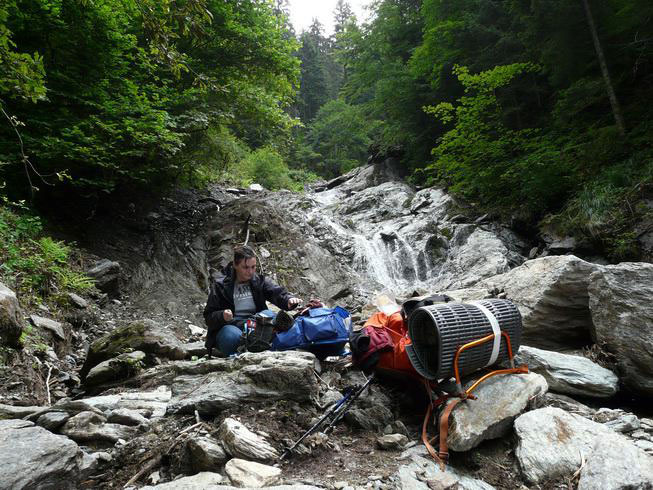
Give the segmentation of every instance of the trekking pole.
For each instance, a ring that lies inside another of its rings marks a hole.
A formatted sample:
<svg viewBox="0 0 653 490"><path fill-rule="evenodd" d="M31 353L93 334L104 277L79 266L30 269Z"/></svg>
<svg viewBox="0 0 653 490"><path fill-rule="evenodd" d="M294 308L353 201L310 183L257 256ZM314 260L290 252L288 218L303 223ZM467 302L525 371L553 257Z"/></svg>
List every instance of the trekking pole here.
<svg viewBox="0 0 653 490"><path fill-rule="evenodd" d="M335 406L326 413L310 428L290 447L285 450L280 459L282 460L289 456L301 442L316 431L323 422L333 415L335 415L325 430L325 433L331 429L344 415L353 402L373 380L374 376L373 374L362 387L349 389L345 395L337 402Z"/></svg>
<svg viewBox="0 0 653 490"><path fill-rule="evenodd" d="M341 405L340 410L338 410L336 415L326 428L323 433L328 434L343 417L355 400L358 398L374 379L374 372L367 380L364 384L357 389L353 391L353 395L349 397L347 401Z"/></svg>

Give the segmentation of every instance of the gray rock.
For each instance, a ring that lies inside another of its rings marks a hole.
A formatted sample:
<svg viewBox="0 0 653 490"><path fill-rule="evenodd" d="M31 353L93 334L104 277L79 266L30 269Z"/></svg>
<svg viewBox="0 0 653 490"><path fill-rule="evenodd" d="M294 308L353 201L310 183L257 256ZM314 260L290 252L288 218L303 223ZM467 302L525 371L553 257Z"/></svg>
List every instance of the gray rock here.
<svg viewBox="0 0 653 490"><path fill-rule="evenodd" d="M108 360L102 362L90 369L84 380L84 385L88 388L95 387L105 383L120 381L135 375L141 368L142 364L146 357L145 353L141 351L135 351L122 354Z"/></svg>
<svg viewBox="0 0 653 490"><path fill-rule="evenodd" d="M344 419L348 424L355 428L359 428L364 430L381 431L388 424L392 422L394 417L392 413L386 406L379 404L375 404L367 408L353 408L346 412Z"/></svg>
<svg viewBox="0 0 653 490"><path fill-rule="evenodd" d="M477 227L473 225L458 225L455 229L446 258L441 267L435 287L439 289L468 288L483 279L507 272L511 269L511 263L515 261L520 262L524 260L516 253L511 251L503 240L494 233Z"/></svg>
<svg viewBox="0 0 653 490"><path fill-rule="evenodd" d="M161 417L165 415L167 407L172 395L167 386L161 386L155 390L144 392L124 392L113 395L107 395L92 397L84 399L85 404L103 412L106 412L118 409L126 409L133 410L148 418L153 417Z"/></svg>
<svg viewBox="0 0 653 490"><path fill-rule="evenodd" d="M44 407L36 406L16 406L12 405L0 404L0 420L7 419L21 419L37 412L41 411Z"/></svg>
<svg viewBox="0 0 653 490"><path fill-rule="evenodd" d="M186 351L188 356L192 357L193 356L201 357L207 354L207 350L204 344L204 341L200 341L196 342L187 343L183 344L183 347Z"/></svg>
<svg viewBox="0 0 653 490"><path fill-rule="evenodd" d="M70 415L65 412L49 412L42 415L37 419L36 424L52 432L57 432L60 427L70 418Z"/></svg>
<svg viewBox="0 0 653 490"><path fill-rule="evenodd" d="M278 459L280 455L275 448L268 443L265 438L252 432L241 423L234 419L226 418L222 423L219 429L220 437L225 450L232 456L238 458L244 458L259 461L270 461Z"/></svg>
<svg viewBox="0 0 653 490"><path fill-rule="evenodd" d="M624 438L615 434L611 434L599 439L595 440L592 450L587 457L586 463L581 470L578 490L618 490L653 489L653 457L649 456L642 450Z"/></svg>
<svg viewBox="0 0 653 490"><path fill-rule="evenodd" d="M590 299L589 303L594 327L594 337L597 343L604 346L616 356L620 378L627 388L643 396L653 397L653 306L650 301L653 296L653 264L643 263L621 263L621 264L602 267L591 275L589 289Z"/></svg>
<svg viewBox="0 0 653 490"><path fill-rule="evenodd" d="M589 309L588 285L590 280L590 274L600 268L595 264L586 262L572 255L552 256L530 260L504 274L487 279L476 285L503 292L517 305L522 315L523 323L523 336L522 343L542 348L556 349L584 345L590 340L590 329L592 325Z"/></svg>
<svg viewBox="0 0 653 490"><path fill-rule="evenodd" d="M128 426L136 426L149 424L149 420L139 413L138 411L124 408L118 408L111 411L107 415L107 422Z"/></svg>
<svg viewBox="0 0 653 490"><path fill-rule="evenodd" d="M32 314L30 315L30 319L34 325L38 328L46 329L54 334L54 336L60 340L65 340L65 333L63 327L61 323L51 319Z"/></svg>
<svg viewBox="0 0 653 490"><path fill-rule="evenodd" d="M61 433L80 443L98 443L107 442L112 444L116 443L120 439L129 440L137 433L135 428L117 424L106 423L106 418L93 412L81 412L68 420L60 429Z"/></svg>
<svg viewBox="0 0 653 490"><path fill-rule="evenodd" d="M602 367L588 359L583 357L538 349L533 347L521 346L519 353L520 359L528 365L530 371L540 374L545 378L551 391L566 394L602 398L606 398L615 395L618 389L618 377L611 371Z"/></svg>
<svg viewBox="0 0 653 490"><path fill-rule="evenodd" d="M111 359L123 353L137 350L165 358L176 360L184 359L187 354L181 342L170 332L164 327L149 319L136 321L116 329L91 344L85 361L80 373L83 379L92 368L104 361Z"/></svg>
<svg viewBox="0 0 653 490"><path fill-rule="evenodd" d="M491 378L480 384L474 394L479 398L475 400L468 400L459 404L452 412L450 416L450 427L447 440L449 448L455 451L466 451L475 447L483 441L500 437L508 433L512 426L514 419L525 410L533 399L544 396L547 391L547 383L543 377L535 373L522 374L500 375Z"/></svg>
<svg viewBox="0 0 653 490"><path fill-rule="evenodd" d="M101 417L104 416L102 411L94 407L85 401L81 400L61 400L54 405L47 407L43 407L38 411L26 416L26 419L35 423L39 418L45 414L54 413L64 413L69 416L73 416L83 412L92 412Z"/></svg>
<svg viewBox="0 0 653 490"><path fill-rule="evenodd" d="M220 484L224 481L224 477L220 474L216 472L202 472L195 475L183 477L170 482L160 484L153 486L144 486L141 490L197 490L215 490L227 488Z"/></svg>
<svg viewBox="0 0 653 490"><path fill-rule="evenodd" d="M258 353L247 353L233 360L222 360L218 362L189 363L177 365L182 370L191 370L199 374L176 376L172 384L173 397L167 413L193 413L196 409L201 414L214 415L223 410L239 407L243 402L268 402L278 400L292 400L300 402L307 402L317 398L318 386L314 371L316 360L313 354L295 351L275 352L266 352ZM217 368L220 372L210 372ZM204 370L210 370L204 375Z"/></svg>
<svg viewBox="0 0 653 490"><path fill-rule="evenodd" d="M544 405L559 408L567 412L585 417L585 418L592 419L593 415L595 414L596 410L585 405L567 396L559 394L554 394L549 392L545 396L544 401Z"/></svg>
<svg viewBox="0 0 653 490"><path fill-rule="evenodd" d="M229 458L225 451L220 443L211 437L197 437L190 439L187 443L187 448L189 453L191 465L194 471L208 471L215 470L221 467Z"/></svg>
<svg viewBox="0 0 653 490"><path fill-rule="evenodd" d="M120 289L119 279L120 280L121 267L119 263L111 261L107 259L103 259L95 264L92 268L87 271L86 274L95 280L95 286L100 290L112 296L118 296Z"/></svg>
<svg viewBox="0 0 653 490"><path fill-rule="evenodd" d="M74 306L80 309L84 309L88 308L89 304L88 303L85 299L74 293L67 293L67 295L71 302Z"/></svg>
<svg viewBox="0 0 653 490"><path fill-rule="evenodd" d="M615 409L601 408L594 414L593 419L595 421L603 424L610 428L616 432L625 433L633 431L640 428L640 422L637 416L620 409Z"/></svg>
<svg viewBox="0 0 653 490"><path fill-rule="evenodd" d="M0 474L0 488L13 489L31 488L36 489L74 489L79 487L79 467L82 461L82 452L76 444L66 437L53 434L47 430L36 426L31 422L19 420L0 421L0 466L2 470Z"/></svg>
<svg viewBox="0 0 653 490"><path fill-rule="evenodd" d="M518 439L518 445L515 453L524 477L528 482L535 484L548 480L570 476L582 465L582 460L590 454L597 438L601 439L616 433L602 424L597 423L553 407L546 407L529 412L519 417L515 422L515 429Z"/></svg>
<svg viewBox="0 0 653 490"><path fill-rule="evenodd" d="M646 440L638 440L633 442L635 445L649 454L653 454L653 442Z"/></svg>
<svg viewBox="0 0 653 490"><path fill-rule="evenodd" d="M4 284L0 283L0 341L11 347L19 347L20 343L19 341L22 331L22 325L21 321L22 315L16 295L11 289L7 288Z"/></svg>
<svg viewBox="0 0 653 490"><path fill-rule="evenodd" d="M279 468L237 458L228 461L225 467L225 471L234 486L240 487L261 488L275 483L278 481L282 471Z"/></svg>
<svg viewBox="0 0 653 490"><path fill-rule="evenodd" d="M400 457L400 461L409 461L409 463L400 465L396 475L398 483L397 488L404 490L430 490L434 489L487 490L494 490L493 486L451 466L447 466L443 473L438 464L433 461L423 445L419 445L404 451Z"/></svg>
<svg viewBox="0 0 653 490"><path fill-rule="evenodd" d="M387 434L377 439L377 446L382 449L387 450L391 450L402 449L409 441L405 435L401 434Z"/></svg>

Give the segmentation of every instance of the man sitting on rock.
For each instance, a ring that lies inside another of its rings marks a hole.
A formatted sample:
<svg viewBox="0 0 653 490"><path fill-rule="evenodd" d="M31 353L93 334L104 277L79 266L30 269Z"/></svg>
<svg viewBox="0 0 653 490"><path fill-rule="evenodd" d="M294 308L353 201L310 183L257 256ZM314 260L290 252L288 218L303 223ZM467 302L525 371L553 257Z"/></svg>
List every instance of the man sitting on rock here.
<svg viewBox="0 0 653 490"><path fill-rule="evenodd" d="M208 331L205 344L210 358L213 347L217 345L221 355L225 357L235 353L240 343L244 324L257 313L262 313L274 317L274 313L267 309L266 300L283 310L292 310L301 303L300 299L293 296L281 286L275 284L267 278L256 273L257 260L254 252L250 247L242 246L235 249L233 261L223 271L224 275L216 281L211 289L204 312L205 321L208 327Z"/></svg>

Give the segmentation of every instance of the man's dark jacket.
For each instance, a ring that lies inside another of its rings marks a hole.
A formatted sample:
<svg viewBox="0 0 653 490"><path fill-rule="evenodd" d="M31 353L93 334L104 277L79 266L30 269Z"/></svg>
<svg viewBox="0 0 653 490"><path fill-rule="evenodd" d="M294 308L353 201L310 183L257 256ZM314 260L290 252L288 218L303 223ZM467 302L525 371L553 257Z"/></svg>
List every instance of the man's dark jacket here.
<svg viewBox="0 0 653 490"><path fill-rule="evenodd" d="M216 345L216 334L226 323L223 316L224 310L229 309L236 315L233 297L235 278L235 272L231 263L223 270L223 274L214 282L204 312L204 316L208 329L205 344L208 350ZM255 273L249 283L257 312L267 309L266 300L284 310L288 310L288 301L291 296L284 288L275 284L266 277Z"/></svg>

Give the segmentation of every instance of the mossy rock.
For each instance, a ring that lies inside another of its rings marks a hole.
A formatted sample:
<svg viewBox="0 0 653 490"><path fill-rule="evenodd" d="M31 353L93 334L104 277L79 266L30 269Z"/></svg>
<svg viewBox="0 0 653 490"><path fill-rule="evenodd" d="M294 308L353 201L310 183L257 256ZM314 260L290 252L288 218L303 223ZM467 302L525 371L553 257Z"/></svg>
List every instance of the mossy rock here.
<svg viewBox="0 0 653 490"><path fill-rule="evenodd" d="M133 352L121 354L116 357L103 362L97 365L90 370L85 379L84 383L87 388L97 386L106 383L126 379L138 373L143 365L146 355L143 351L135 351Z"/></svg>
<svg viewBox="0 0 653 490"><path fill-rule="evenodd" d="M184 359L187 353L181 342L170 332L152 320L146 319L136 321L118 328L91 344L90 348L80 374L83 380L93 367L102 362L128 352L139 351L174 360Z"/></svg>

